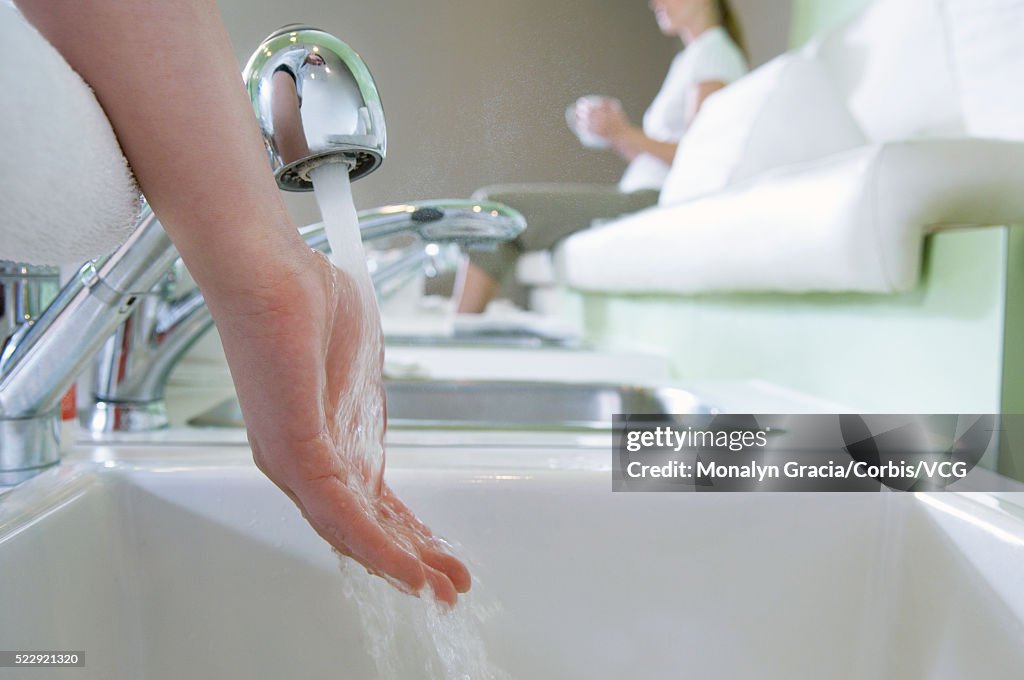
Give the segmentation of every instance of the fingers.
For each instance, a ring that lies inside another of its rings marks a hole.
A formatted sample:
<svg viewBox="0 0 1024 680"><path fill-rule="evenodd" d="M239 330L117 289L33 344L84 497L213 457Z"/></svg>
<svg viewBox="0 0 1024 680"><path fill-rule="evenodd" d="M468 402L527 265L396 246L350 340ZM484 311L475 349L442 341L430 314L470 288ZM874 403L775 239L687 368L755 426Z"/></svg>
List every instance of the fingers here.
<svg viewBox="0 0 1024 680"><path fill-rule="evenodd" d="M296 492L309 522L317 532L334 547L345 554L350 554L373 571L378 571L404 583L417 593L427 582L424 565L414 552L415 548L402 546L397 537L386 531L377 520L369 503L358 499L353 492L336 478L328 477L313 483L310 487Z"/></svg>
<svg viewBox="0 0 1024 680"><path fill-rule="evenodd" d="M593 135L604 138L607 136L609 126L614 122L614 116L610 110L600 105L594 108L588 109L582 112L577 118L577 128Z"/></svg>
<svg viewBox="0 0 1024 680"><path fill-rule="evenodd" d="M428 569L428 579L431 569L446 578L449 585L445 585L445 591L450 589L454 592L463 593L469 590L471 583L469 571L463 563L449 552L445 543L427 534L421 534L415 527L395 519L393 516L384 522L389 532L403 536L405 544L413 547L416 553Z"/></svg>
<svg viewBox="0 0 1024 680"><path fill-rule="evenodd" d="M363 499L334 475L311 481L298 491L272 478L274 482L295 503L314 530L340 554L352 558L373 574L383 578L404 592L411 594L421 594L424 586L429 586L435 598L449 606L454 606L458 594L468 592L472 581L469 571L461 561L449 553L442 542L433 537L428 527L418 520L386 484L379 499Z"/></svg>
<svg viewBox="0 0 1024 680"><path fill-rule="evenodd" d="M431 537L428 529L387 489L385 498L390 498L390 502L384 500L387 516L376 516L372 508L360 503L358 515L353 518L349 513L349 529L342 534L329 528L324 532L320 532L320 524L315 517L306 514L312 525L339 551L352 557L374 574L385 577L394 584L398 581L406 592L421 593L424 584L429 586L436 599L454 607L458 593L466 593L471 585L471 577L468 570L462 562L445 551L443 544ZM347 487L341 486L339 493L350 492Z"/></svg>
<svg viewBox="0 0 1024 680"><path fill-rule="evenodd" d="M451 580L444 574L434 569L427 567L425 571L427 582L436 600L445 604L450 608L455 606L457 599L457 592Z"/></svg>
<svg viewBox="0 0 1024 680"><path fill-rule="evenodd" d="M425 564L443 573L449 578L457 592L464 593L470 589L471 578L468 568L458 559L451 554L443 542L433 537L431 530L417 518L407 506L401 501L390 487L385 484L382 491L382 499L386 507L401 526L412 529L416 532L411 537L415 542L421 558Z"/></svg>
<svg viewBox="0 0 1024 680"><path fill-rule="evenodd" d="M455 591L459 593L465 593L469 591L472 581L469 570L460 560L441 549L433 547L424 547L419 550L421 559L429 567L444 574L448 579Z"/></svg>
<svg viewBox="0 0 1024 680"><path fill-rule="evenodd" d="M459 592L466 592L457 590L455 585L447 575L431 567L424 565L425 582L434 598L452 608L457 602L457 596ZM350 558L358 563L372 575L379 577L388 582L393 587L406 594L416 597L422 597L426 589L413 589L406 583L395 578L379 569L359 556L336 549L336 553Z"/></svg>
<svg viewBox="0 0 1024 680"><path fill-rule="evenodd" d="M619 106L615 100L605 99L597 100L585 100L575 108L577 117L587 119L595 117L608 116L616 114L621 110Z"/></svg>

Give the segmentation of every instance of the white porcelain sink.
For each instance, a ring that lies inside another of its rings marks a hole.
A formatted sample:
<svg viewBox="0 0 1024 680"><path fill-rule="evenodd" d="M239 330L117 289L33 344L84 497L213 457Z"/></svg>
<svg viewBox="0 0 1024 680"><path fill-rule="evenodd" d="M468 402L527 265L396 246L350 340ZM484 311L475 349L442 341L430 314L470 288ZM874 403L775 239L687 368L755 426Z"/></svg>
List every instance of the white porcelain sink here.
<svg viewBox="0 0 1024 680"><path fill-rule="evenodd" d="M607 452L481 449L477 457L451 457L441 448L394 447L388 476L402 497L474 564L476 605L499 610L481 625L489 656L513 678L522 680L656 678L1020 678L1024 663L1024 522L984 496L871 494L612 494ZM1 677L171 680L181 678L321 678L366 680L377 677L356 609L346 597L336 559L284 496L256 471L242 446L213 449L107 447L86 452L107 461L65 464L0 497L0 646L8 650L84 650L86 669L0 671ZM413 644L401 652L414 669L425 650Z"/></svg>

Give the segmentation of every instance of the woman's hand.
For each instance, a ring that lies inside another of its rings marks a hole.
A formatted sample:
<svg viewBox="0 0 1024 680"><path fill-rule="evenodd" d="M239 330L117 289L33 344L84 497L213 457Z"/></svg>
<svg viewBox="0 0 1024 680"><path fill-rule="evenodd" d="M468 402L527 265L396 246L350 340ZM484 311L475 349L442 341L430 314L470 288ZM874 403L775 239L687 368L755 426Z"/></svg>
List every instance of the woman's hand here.
<svg viewBox="0 0 1024 680"><path fill-rule="evenodd" d="M577 129L606 140L611 146L616 146L633 128L621 105L618 100L607 97L585 97L580 99L576 106L575 110Z"/></svg>
<svg viewBox="0 0 1024 680"><path fill-rule="evenodd" d="M603 140L626 160L630 161L643 154L652 154L667 164L671 164L676 148L676 144L657 141L646 136L642 129L632 124L624 112L620 102L613 98L597 96L588 96L578 100L574 110L576 129L580 131L582 140L588 135Z"/></svg>
<svg viewBox="0 0 1024 680"><path fill-rule="evenodd" d="M383 483L384 393L382 379L382 341L376 304L348 275L332 266L320 253L308 252L308 261L295 263L293 270L267 280L260 290L248 294L243 305L234 293L229 307L210 301L235 383L256 465L293 500L316 531L336 549L407 592L419 592L426 584L443 603L454 604L458 593L470 589L470 573Z"/></svg>

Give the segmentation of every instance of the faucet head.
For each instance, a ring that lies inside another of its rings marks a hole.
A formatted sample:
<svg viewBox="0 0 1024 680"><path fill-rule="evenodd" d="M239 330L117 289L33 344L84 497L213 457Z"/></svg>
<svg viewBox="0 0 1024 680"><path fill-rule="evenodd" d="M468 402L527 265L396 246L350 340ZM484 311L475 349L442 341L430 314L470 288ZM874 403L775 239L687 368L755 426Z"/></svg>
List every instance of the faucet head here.
<svg viewBox="0 0 1024 680"><path fill-rule="evenodd" d="M328 161L349 164L352 181L378 168L386 154L386 134L383 110L375 84L366 65L356 52L336 37L308 26L288 25L274 32L263 41L246 65L243 75L259 124L278 185L285 191L311 191L310 170Z"/></svg>

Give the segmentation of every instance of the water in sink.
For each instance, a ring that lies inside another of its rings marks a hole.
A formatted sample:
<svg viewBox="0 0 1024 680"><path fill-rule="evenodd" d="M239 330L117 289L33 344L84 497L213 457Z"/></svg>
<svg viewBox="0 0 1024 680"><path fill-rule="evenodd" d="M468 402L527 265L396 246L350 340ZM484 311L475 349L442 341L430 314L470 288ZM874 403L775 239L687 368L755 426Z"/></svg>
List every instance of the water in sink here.
<svg viewBox="0 0 1024 680"><path fill-rule="evenodd" d="M367 649L376 668L378 680L403 680L409 678L432 678L448 680L511 680L509 675L497 668L489 658L481 634L481 625L488 617L488 611L472 598L464 596L455 610L446 611L435 601L428 598L411 604L407 597L380 579L374 577L350 560L343 560L341 569L344 580L343 593L359 614Z"/></svg>

